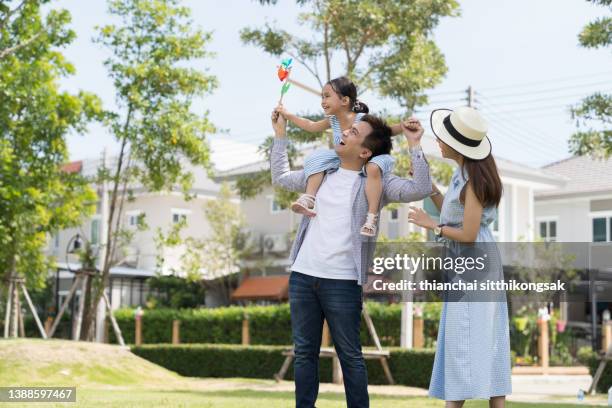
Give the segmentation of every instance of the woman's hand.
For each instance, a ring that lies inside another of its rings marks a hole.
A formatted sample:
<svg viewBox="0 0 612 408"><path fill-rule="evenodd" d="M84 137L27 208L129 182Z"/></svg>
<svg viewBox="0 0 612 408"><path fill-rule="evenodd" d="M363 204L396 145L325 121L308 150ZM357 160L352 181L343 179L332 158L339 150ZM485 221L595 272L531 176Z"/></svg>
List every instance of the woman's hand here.
<svg viewBox="0 0 612 408"><path fill-rule="evenodd" d="M437 224L426 212L419 208L413 206L409 206L408 221L419 226L430 229L434 229L437 225Z"/></svg>

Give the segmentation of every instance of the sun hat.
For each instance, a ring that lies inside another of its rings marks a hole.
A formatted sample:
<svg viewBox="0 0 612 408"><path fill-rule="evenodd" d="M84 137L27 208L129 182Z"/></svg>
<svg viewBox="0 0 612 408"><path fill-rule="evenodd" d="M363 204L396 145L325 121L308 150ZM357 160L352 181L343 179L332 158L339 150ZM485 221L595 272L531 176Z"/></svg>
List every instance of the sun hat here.
<svg viewBox="0 0 612 408"><path fill-rule="evenodd" d="M466 157L476 160L482 160L489 156L491 152L491 145L487 135L488 125L480 113L476 109L466 106L453 109L437 109L432 112L430 118L432 131L441 140L455 150Z"/></svg>

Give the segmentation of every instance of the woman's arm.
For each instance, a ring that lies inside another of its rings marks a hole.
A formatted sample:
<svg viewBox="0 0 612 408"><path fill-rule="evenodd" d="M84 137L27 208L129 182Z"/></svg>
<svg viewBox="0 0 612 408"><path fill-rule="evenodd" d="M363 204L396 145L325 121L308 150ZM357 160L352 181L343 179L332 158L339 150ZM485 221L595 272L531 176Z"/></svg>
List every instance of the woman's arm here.
<svg viewBox="0 0 612 408"><path fill-rule="evenodd" d="M290 121L300 128L308 132L314 133L318 132L322 132L330 127L329 120L325 118L319 121L312 121L306 118L303 118L291 113L285 109L282 105L277 106L277 111L286 119Z"/></svg>
<svg viewBox="0 0 612 408"><path fill-rule="evenodd" d="M444 196L440 191L433 180L432 181L432 193L430 196L430 198L438 210L439 211L441 211L444 198Z"/></svg>
<svg viewBox="0 0 612 408"><path fill-rule="evenodd" d="M469 181L466 187L463 224L462 228L446 226L442 226L442 236L451 240L464 243L471 243L475 242L479 231L483 210L482 206L476 197ZM425 228L432 229L436 228L437 224L430 216L421 209L411 206L408 217L408 221Z"/></svg>

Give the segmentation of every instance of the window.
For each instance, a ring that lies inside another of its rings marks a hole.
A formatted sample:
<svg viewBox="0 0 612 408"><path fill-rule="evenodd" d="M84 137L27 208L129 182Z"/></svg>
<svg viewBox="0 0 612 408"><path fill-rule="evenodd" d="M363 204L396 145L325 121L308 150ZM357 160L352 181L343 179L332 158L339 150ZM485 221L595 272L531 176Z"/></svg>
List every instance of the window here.
<svg viewBox="0 0 612 408"><path fill-rule="evenodd" d="M60 238L59 233L56 233L54 237L54 248L57 249L59 248L60 244Z"/></svg>
<svg viewBox="0 0 612 408"><path fill-rule="evenodd" d="M273 195L271 195L267 197L270 202L270 214L277 214L283 211L284 210L281 206L280 204Z"/></svg>
<svg viewBox="0 0 612 408"><path fill-rule="evenodd" d="M139 223L139 219L143 213L139 210L133 210L135 211L130 211L126 212L127 222L128 227L133 228L137 228Z"/></svg>
<svg viewBox="0 0 612 408"><path fill-rule="evenodd" d="M187 221L187 217L191 212L190 210L184 209L177 209L175 208L171 210L172 214L172 222L174 223L185 222Z"/></svg>
<svg viewBox="0 0 612 408"><path fill-rule="evenodd" d="M539 222L539 235L544 241L551 242L555 242L557 239L557 220L543 220Z"/></svg>
<svg viewBox="0 0 612 408"><path fill-rule="evenodd" d="M397 221L399 218L399 210L395 208L389 210L389 221L392 222L397 222Z"/></svg>
<svg viewBox="0 0 612 408"><path fill-rule="evenodd" d="M593 228L593 242L602 242L611 241L610 234L610 229L612 229L612 217L599 217L597 218L593 218L592 224ZM608 227L607 223L609 225L609 229Z"/></svg>
<svg viewBox="0 0 612 408"><path fill-rule="evenodd" d="M90 243L93 245L98 245L100 240L100 218L96 218L91 221L90 236Z"/></svg>

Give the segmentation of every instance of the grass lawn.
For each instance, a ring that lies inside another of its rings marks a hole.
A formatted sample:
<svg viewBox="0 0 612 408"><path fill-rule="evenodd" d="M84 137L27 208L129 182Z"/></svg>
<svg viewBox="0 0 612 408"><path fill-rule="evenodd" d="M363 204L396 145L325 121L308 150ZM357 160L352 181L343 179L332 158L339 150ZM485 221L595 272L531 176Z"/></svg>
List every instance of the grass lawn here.
<svg viewBox="0 0 612 408"><path fill-rule="evenodd" d="M0 386L77 386L77 403L0 403L0 407L73 407L162 408L183 407L239 408L284 408L294 406L294 395L287 388L276 391L267 387L274 386L272 381L257 379L203 379L183 377L143 359L117 346L56 340L47 341L30 339L0 340ZM419 407L444 407L443 401L414 396L390 396L373 394L371 398L371 407L376 408ZM317 407L322 408L346 407L343 393L320 393ZM508 407L524 408L531 407L577 407L581 405L507 403ZM466 402L465 407L488 407L487 401Z"/></svg>
<svg viewBox="0 0 612 408"><path fill-rule="evenodd" d="M286 408L294 405L293 393L286 392L236 391L217 391L213 392L181 390L165 391L151 391L139 389L131 390L91 390L77 389L77 404L54 404L44 403L45 407L65 407L69 406L88 407L110 407L114 408L141 407L151 408L162 407L240 408ZM372 396L370 405L374 408L392 408L401 407L440 408L444 406L443 402L427 398L409 397ZM344 408L346 405L343 394L325 393L319 396L317 407L324 408ZM518 403L508 402L508 408L552 407L559 408L584 407L584 405L561 405ZM483 408L488 406L487 401L469 401L463 407ZM20 404L21 407L41 407L40 402L30 404ZM0 406L15 407L14 403L0 404Z"/></svg>

